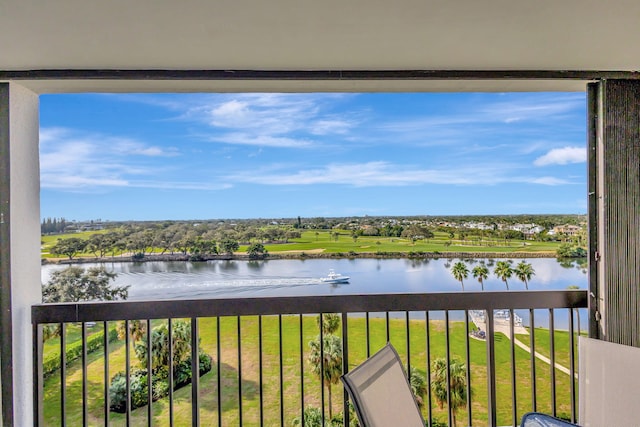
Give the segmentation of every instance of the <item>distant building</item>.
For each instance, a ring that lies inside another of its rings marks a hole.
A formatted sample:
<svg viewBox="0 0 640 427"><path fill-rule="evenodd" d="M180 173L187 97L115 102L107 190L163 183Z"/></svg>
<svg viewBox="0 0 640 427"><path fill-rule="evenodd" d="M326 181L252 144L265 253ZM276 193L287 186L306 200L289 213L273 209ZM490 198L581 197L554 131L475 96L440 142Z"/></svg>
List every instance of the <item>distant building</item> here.
<svg viewBox="0 0 640 427"><path fill-rule="evenodd" d="M573 225L564 225L560 226L557 226L552 229L553 233L548 233L553 235L556 234L564 234L568 236L574 236L578 234L582 229L581 227Z"/></svg>

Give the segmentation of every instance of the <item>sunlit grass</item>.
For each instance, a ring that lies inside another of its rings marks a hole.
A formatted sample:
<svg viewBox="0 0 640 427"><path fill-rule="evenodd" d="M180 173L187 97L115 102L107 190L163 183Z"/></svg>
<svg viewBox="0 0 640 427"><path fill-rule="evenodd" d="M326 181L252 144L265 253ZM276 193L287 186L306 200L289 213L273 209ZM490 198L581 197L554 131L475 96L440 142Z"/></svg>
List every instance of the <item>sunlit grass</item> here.
<svg viewBox="0 0 640 427"><path fill-rule="evenodd" d="M319 380L312 373L307 360L309 353L308 342L317 336L318 328L315 316L303 316L302 363L300 350L300 316L282 316L282 340L280 344L278 316L262 316L262 354L263 402L260 406L260 363L258 317L242 317L239 335L237 317L225 317L220 320L222 419L224 425L239 425L239 394L242 390L242 426L258 426L261 412L267 425L280 425L282 389L285 425L290 425L293 418L299 415L302 407L310 405L320 407L322 398ZM218 413L217 388L217 322L215 318L199 319L201 347L214 358L212 371L200 378L200 409L201 425L217 425ZM511 424L512 408L511 343L504 335L498 334L495 339L496 359L496 394L498 425ZM474 425L485 425L487 418L487 386L486 347L483 341L470 339L472 403L472 418ZM101 350L89 355L88 384L90 425L103 424L104 357ZM516 388L518 417L531 409L530 354L516 347ZM81 365L78 360L67 367L67 425L80 425L82 420L81 401ZM366 359L367 351L364 317L350 317L348 331L349 366L353 367ZM412 365L426 374L427 359L425 321L411 317L409 343ZM45 399L44 412L46 425L60 425L60 377L54 374L45 383ZM536 360L537 410L551 411L549 364ZM191 425L191 387L184 387L174 393L174 426ZM450 322L450 355L465 361L466 339L463 321ZM391 318L389 336L404 362L408 360L405 320ZM429 327L431 360L445 355L444 321L432 320ZM556 370L557 413L570 413L571 408L569 400L570 381L568 376ZM384 318L370 318L370 345L372 354L386 343L386 328ZM125 349L121 341L111 344L109 359L110 376L124 369ZM154 425L168 425L169 403L167 398L153 403ZM560 330L556 335L556 358L559 363L568 357L568 340L562 339ZM342 386L336 383L333 387L333 413L342 411ZM133 425L146 425L147 407L132 411ZM432 401L433 415L442 420L446 420L446 412ZM112 425L125 425L124 415L110 413ZM242 379L238 379L238 335L241 343ZM459 425L466 425L466 408L462 408L457 415ZM539 349L543 349L545 337L541 330L536 329L536 341L540 340ZM283 388L280 387L280 345L282 345L282 366ZM301 378L304 378L304 402L301 397ZM325 388L325 407L328 412L328 396Z"/></svg>

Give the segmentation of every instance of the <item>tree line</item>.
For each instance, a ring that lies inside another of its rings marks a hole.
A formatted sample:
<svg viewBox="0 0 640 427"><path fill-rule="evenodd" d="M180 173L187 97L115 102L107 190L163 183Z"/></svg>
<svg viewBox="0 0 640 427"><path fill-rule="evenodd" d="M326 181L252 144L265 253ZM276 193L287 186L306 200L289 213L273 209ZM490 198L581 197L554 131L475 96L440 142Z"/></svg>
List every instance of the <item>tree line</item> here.
<svg viewBox="0 0 640 427"><path fill-rule="evenodd" d="M202 256L223 254L232 255L243 244L249 245L247 252L251 258L265 257L267 253L263 243L286 242L301 235L299 231L277 227L271 227L262 229L242 228L212 227L208 225L172 224L165 226L160 225L152 227L125 226L103 233L96 233L85 239L75 237L59 239L50 249L50 254L64 256L70 259L81 253L89 253L99 258L114 256L128 252L135 258L141 258L153 252L161 254L178 254L189 255L195 260Z"/></svg>
<svg viewBox="0 0 640 427"><path fill-rule="evenodd" d="M66 228L70 223L64 218L53 218L49 217L42 220L41 227L41 233L46 235L47 234L56 234L65 232Z"/></svg>

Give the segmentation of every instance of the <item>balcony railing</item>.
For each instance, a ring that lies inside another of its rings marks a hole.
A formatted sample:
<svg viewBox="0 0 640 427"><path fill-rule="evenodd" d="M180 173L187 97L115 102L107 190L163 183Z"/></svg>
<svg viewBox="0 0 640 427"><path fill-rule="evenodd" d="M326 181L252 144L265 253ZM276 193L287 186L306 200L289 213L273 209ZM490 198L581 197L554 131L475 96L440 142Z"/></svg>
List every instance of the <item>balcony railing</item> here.
<svg viewBox="0 0 640 427"><path fill-rule="evenodd" d="M587 306L587 291L558 291L351 295L78 303L38 305L31 308L34 333L35 418L38 425L268 425L310 425L305 417L320 416L325 426L341 412L343 426L354 420L345 394L336 376L355 367L389 340L397 348L409 372L416 372L426 380L421 409L428 425L510 425L516 425L524 412L539 410L575 420L577 385L576 338L580 331L580 315ZM326 338L317 316L326 319L328 314L338 314L339 328L333 333L341 344L341 365L331 371ZM208 356L191 357L182 361L193 373L206 371L207 360L211 360L211 370L202 376L193 375L189 385L177 389L176 384L185 383L184 375L176 370L178 347L199 348ZM120 372L122 413L112 411L117 392L109 389L116 371ZM147 330L163 328L171 338L164 341L152 334L136 335L132 325ZM436 360L446 365L444 394L437 386ZM60 336L43 341L43 327L57 325ZM315 366L310 361L313 350L308 342L314 340L323 356ZM186 325L188 338L178 343L176 330ZM126 333L118 340L114 331L119 322ZM167 346L168 361L159 356L162 345ZM319 372L325 372L325 380L320 382ZM150 403L147 390L152 390Z"/></svg>

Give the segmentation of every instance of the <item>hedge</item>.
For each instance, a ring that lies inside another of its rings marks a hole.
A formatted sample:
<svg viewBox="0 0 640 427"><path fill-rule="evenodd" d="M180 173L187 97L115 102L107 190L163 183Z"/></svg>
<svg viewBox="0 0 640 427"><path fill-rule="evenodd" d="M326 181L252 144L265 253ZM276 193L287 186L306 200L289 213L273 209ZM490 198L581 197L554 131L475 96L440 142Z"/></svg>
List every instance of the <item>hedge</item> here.
<svg viewBox="0 0 640 427"><path fill-rule="evenodd" d="M131 402L132 410L144 406L148 404L148 385L147 370L141 369L132 369L130 373L130 384ZM126 380L126 376L125 372L118 372L112 379L109 387L110 405L110 410L114 412L125 413L127 408ZM168 375L165 369L152 374L152 401L156 401L169 395ZM191 365L191 361L187 360L179 364L174 367L174 391L191 383L192 378ZM199 377L210 371L212 367L212 357L202 351L199 351Z"/></svg>
<svg viewBox="0 0 640 427"><path fill-rule="evenodd" d="M60 368L61 364L61 358L60 351L50 351L44 358L43 363L43 376L46 378ZM66 361L67 365L72 362L82 357L82 339L66 346ZM103 347L103 330L88 337L86 343L88 354ZM118 340L118 334L115 328L111 328L109 331L108 341L111 342Z"/></svg>

